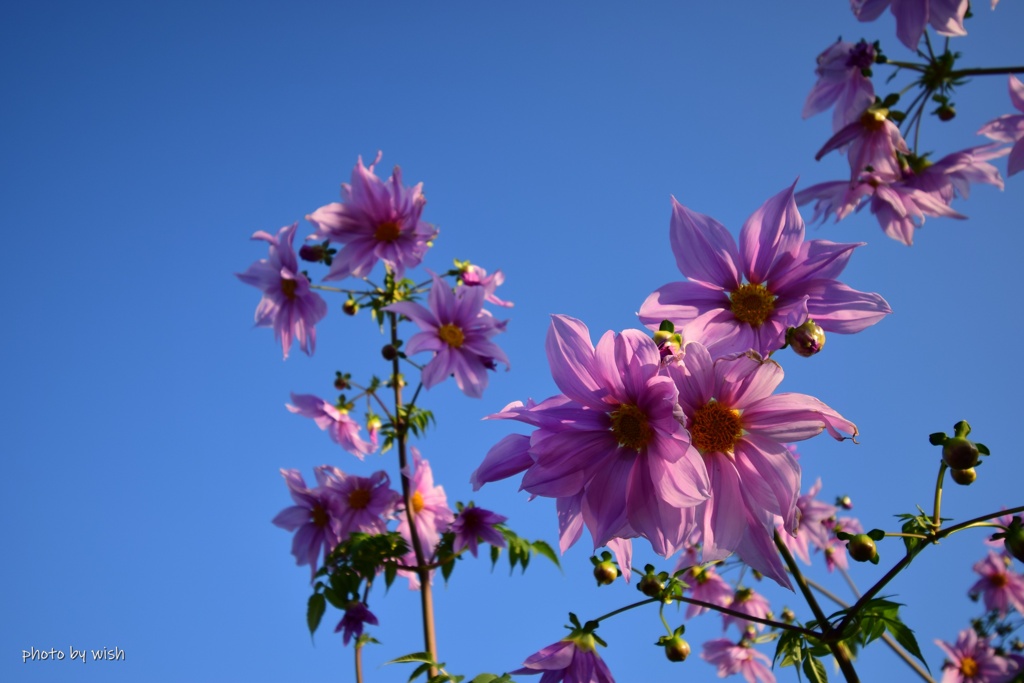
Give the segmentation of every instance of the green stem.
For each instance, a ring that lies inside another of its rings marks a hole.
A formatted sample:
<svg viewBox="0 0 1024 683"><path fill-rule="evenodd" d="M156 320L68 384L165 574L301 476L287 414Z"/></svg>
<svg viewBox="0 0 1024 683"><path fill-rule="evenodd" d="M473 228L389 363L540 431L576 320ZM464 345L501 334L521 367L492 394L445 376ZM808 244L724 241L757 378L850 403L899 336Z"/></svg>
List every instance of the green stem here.
<svg viewBox="0 0 1024 683"><path fill-rule="evenodd" d="M788 549L776 531L774 538L777 547L805 599L815 616L822 631L823 640L835 658L845 678L848 683L859 683L859 678L853 666L848 650L843 643L834 641L836 631L828 620ZM840 634L843 629L839 629Z"/></svg>
<svg viewBox="0 0 1024 683"><path fill-rule="evenodd" d="M937 532L941 526L940 510L941 506L942 491L944 475L948 467L944 460L940 465L936 486L934 500L933 528Z"/></svg>
<svg viewBox="0 0 1024 683"><path fill-rule="evenodd" d="M425 649L433 661L438 661L434 617L433 602L430 579L430 570L427 566L422 544L416 527L410 476L408 465L406 444L407 434L407 424L398 419L402 412L402 384L399 380L399 360L397 356L392 361L393 386L396 418L394 425L399 462L399 467L405 511L417 566L416 573L419 578ZM398 315L388 311L392 345L398 345ZM435 676L439 673L435 667L430 667L430 678Z"/></svg>
<svg viewBox="0 0 1024 683"><path fill-rule="evenodd" d="M994 75L1002 75L1019 74L1024 73L1024 66L1016 66L1014 67L1001 67L979 68L971 68L952 71L950 75L954 78L965 76Z"/></svg>
<svg viewBox="0 0 1024 683"><path fill-rule="evenodd" d="M362 660L362 649L363 645L357 642L354 649L356 683L363 683Z"/></svg>
<svg viewBox="0 0 1024 683"><path fill-rule="evenodd" d="M598 623L604 620L619 614L641 606L661 601L657 598L648 598L614 610L591 621Z"/></svg>

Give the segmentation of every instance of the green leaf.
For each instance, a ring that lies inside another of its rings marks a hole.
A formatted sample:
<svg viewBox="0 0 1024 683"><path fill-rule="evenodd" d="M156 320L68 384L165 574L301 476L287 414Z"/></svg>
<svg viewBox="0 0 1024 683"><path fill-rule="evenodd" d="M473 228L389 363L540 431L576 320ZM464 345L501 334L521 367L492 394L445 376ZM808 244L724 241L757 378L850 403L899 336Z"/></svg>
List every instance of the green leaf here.
<svg viewBox="0 0 1024 683"><path fill-rule="evenodd" d="M886 628L896 641L909 653L915 657L925 665L926 669L930 670L927 663L924 659L912 630L897 619L886 621Z"/></svg>
<svg viewBox="0 0 1024 683"><path fill-rule="evenodd" d="M534 552L548 559L561 569L560 563L558 557L549 544L542 540L537 540L532 543L532 548Z"/></svg>
<svg viewBox="0 0 1024 683"><path fill-rule="evenodd" d="M813 657L807 657L803 663L803 670L810 683L827 683L828 678L824 664L819 660Z"/></svg>
<svg viewBox="0 0 1024 683"><path fill-rule="evenodd" d="M882 541L885 537L885 532L880 529L873 529L865 534L876 542Z"/></svg>
<svg viewBox="0 0 1024 683"><path fill-rule="evenodd" d="M429 652L418 652L405 655L384 663L387 664L404 663L421 662L431 664L435 664L435 663Z"/></svg>
<svg viewBox="0 0 1024 683"><path fill-rule="evenodd" d="M410 683L417 678L422 675L428 673L433 663L429 662L430 663L424 663L417 667L410 676L408 682Z"/></svg>
<svg viewBox="0 0 1024 683"><path fill-rule="evenodd" d="M447 584L449 578L453 571L457 560L454 556L448 556L441 566L442 576Z"/></svg>
<svg viewBox="0 0 1024 683"><path fill-rule="evenodd" d="M490 549L490 555L492 563L492 571L501 553L501 548L492 545Z"/></svg>
<svg viewBox="0 0 1024 683"><path fill-rule="evenodd" d="M315 593L309 598L307 610L307 624L310 631L311 635L316 631L325 612L326 608L326 599L324 595L319 593Z"/></svg>
<svg viewBox="0 0 1024 683"><path fill-rule="evenodd" d="M796 631L786 630L779 638L777 645L776 652L773 659L773 664L782 658L780 666L785 667L799 664L803 658L803 636Z"/></svg>

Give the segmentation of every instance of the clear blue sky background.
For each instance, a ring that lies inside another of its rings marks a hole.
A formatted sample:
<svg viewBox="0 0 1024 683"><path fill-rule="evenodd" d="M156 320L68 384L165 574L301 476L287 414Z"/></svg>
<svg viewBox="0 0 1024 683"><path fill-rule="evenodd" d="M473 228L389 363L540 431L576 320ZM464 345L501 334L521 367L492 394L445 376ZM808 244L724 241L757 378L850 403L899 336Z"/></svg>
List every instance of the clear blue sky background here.
<svg viewBox="0 0 1024 683"><path fill-rule="evenodd" d="M256 230L275 231L336 198L356 159L384 149L383 171L400 163L409 182L424 181L429 203L424 217L442 230L426 264L441 271L456 257L506 271L512 321L501 341L513 370L495 374L482 401L465 398L449 383L428 392L440 425L418 444L452 501L470 499L504 513L523 536L557 541L552 501L527 501L510 480L472 494L467 478L489 447L515 426L479 420L510 401L554 394L542 346L550 313L578 316L597 334L635 325L634 313L651 290L680 277L668 246L669 195L738 231L746 216L798 176L802 185L843 177L844 158L812 159L830 133L830 116L800 120L817 54L838 37L880 39L892 58L907 58L888 12L875 24L857 25L846 2L622 3L57 2L5 3L0 13L0 120L5 322L0 344L3 577L0 601L0 679L32 681L351 681L351 654L327 628L311 643L304 623L308 570L293 566L289 534L269 522L290 501L277 469L333 464L362 475L393 464L390 455L360 463L284 407L289 391L328 394L334 370L384 373L368 318L345 319L338 300L319 332L319 353L282 362L270 330L251 328L259 293L233 277L266 252L247 238ZM1021 502L1020 403L1020 268L1023 177L1001 193L986 185L957 205L971 220L930 219L911 249L887 239L867 213L810 233L834 241L867 241L845 273L849 285L885 295L896 313L857 337L831 336L824 354L809 361L784 354L785 390L815 394L860 425L861 445L817 439L802 447L805 485L822 476L826 497L850 493L865 527L894 527L894 514L930 504L938 455L926 436L966 417L994 453L973 488L948 490L943 511L957 520ZM586 539L564 557L565 574L540 561L523 576L467 560L437 595L441 654L455 673L512 670L535 650L562 637L567 611L591 618L637 598L633 585L594 589ZM943 658L933 639L952 639L980 609L965 597L982 550L980 534L958 536L931 550L891 585L936 674ZM649 609L608 621L603 654L619 681L716 680L714 669L698 659L671 666L653 645L662 627ZM413 592L399 584L373 600L383 646L367 648L368 681L404 681L410 670L379 663L420 647ZM1007 1L993 13L981 2L960 46L969 64L1024 64L1022 3ZM926 124L924 146L944 153L980 143L973 131L1010 108L1003 76L963 88L955 122ZM125 662L22 662L22 649L122 647ZM895 680L898 662L880 645L861 664L865 680ZM880 567L856 566L855 579L866 587L901 555L899 542L886 541ZM693 647L720 634L720 619L708 615L688 625ZM762 585L778 611L796 597ZM840 578L813 574L846 596Z"/></svg>

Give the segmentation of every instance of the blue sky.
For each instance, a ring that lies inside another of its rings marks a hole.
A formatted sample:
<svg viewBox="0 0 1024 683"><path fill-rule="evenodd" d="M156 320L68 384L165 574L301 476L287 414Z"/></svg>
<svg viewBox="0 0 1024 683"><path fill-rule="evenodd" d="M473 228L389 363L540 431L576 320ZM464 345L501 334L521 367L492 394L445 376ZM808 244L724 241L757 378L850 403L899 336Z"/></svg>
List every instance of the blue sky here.
<svg viewBox="0 0 1024 683"><path fill-rule="evenodd" d="M583 3L74 3L44 1L6 4L0 26L5 252L6 332L2 337L0 448L7 471L0 489L6 562L0 600L0 678L30 681L212 681L351 680L351 654L327 628L311 644L304 622L308 570L294 566L289 535L269 522L290 501L277 469L333 464L362 475L393 465L390 455L357 461L284 407L290 391L327 394L335 370L378 373L377 336L367 318L347 319L333 300L314 358L296 352L284 363L269 331L251 327L258 293L233 277L266 252L248 236L293 222L336 198L357 157L384 152L381 170L400 164L407 182L424 182L429 201L424 217L442 231L424 265L441 271L458 257L507 274L502 295L516 303L503 345L513 369L495 374L482 400L467 399L449 382L428 392L439 424L419 445L450 497L501 511L522 536L557 541L553 504L517 493L511 480L472 493L467 478L491 445L515 427L479 420L511 401L555 394L542 347L550 313L582 318L595 335L634 326L639 303L658 286L681 279L668 245L669 196L715 218L735 232L763 201L800 177L801 186L843 177L844 158L812 159L830 133L830 115L800 120L817 54L837 38L881 40L891 58L907 58L888 12L874 24L857 24L844 1L773 3ZM958 520L1021 502L1018 443L1020 366L1011 345L1024 334L1019 309L1021 177L1000 192L985 185L957 205L971 220L931 219L910 249L885 238L870 214L808 230L811 237L865 243L844 273L848 285L885 295L895 314L859 336L831 336L824 354L808 361L784 354L785 390L814 394L859 424L860 446L817 438L801 447L805 486L821 476L825 495L850 494L866 527L894 527L894 514L930 504L938 455L926 436L966 417L994 454L972 488L947 490L944 511ZM448 588L437 588L441 655L456 673L511 670L535 650L562 637L567 611L591 618L637 598L634 587L593 588L586 538L563 557L564 573L539 561L524 576L463 561ZM966 598L983 536L962 534L933 549L890 585L935 672L942 660L934 638L952 639L980 609ZM716 680L713 668L698 660L670 665L652 644L661 632L655 611L637 611L602 626L605 658L620 680ZM959 117L945 125L927 121L923 147L944 153L981 143L973 131L1010 108L1004 76L971 83L956 99ZM384 645L367 649L368 681L404 680L408 670L378 668L385 660L420 648L413 593L400 584L373 602ZM982 2L958 45L970 65L1020 64L1021 4L1006 1L994 13ZM125 662L22 662L22 649L123 648ZM854 578L866 588L901 554L888 540L880 567L855 567ZM861 676L870 681L896 664L884 648L866 653ZM718 618L702 617L687 626L693 646L721 633ZM796 598L762 585L777 607ZM821 573L819 579L848 596L840 578Z"/></svg>

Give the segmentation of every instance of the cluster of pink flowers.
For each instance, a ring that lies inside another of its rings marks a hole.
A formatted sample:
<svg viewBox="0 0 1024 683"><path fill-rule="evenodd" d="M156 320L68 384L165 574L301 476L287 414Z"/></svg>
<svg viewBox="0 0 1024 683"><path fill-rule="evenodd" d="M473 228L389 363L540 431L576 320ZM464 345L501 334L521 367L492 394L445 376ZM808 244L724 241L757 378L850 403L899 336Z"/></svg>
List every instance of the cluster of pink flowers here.
<svg viewBox="0 0 1024 683"><path fill-rule="evenodd" d="M522 490L557 500L562 551L577 541L585 525L597 546L610 545L621 556L633 537L647 538L657 553L667 557L691 542L701 545L703 562L723 559L734 553L753 568L788 587L789 580L772 540L778 521L787 535L798 529L800 466L785 443L807 439L825 431L838 440L857 435L856 427L829 406L806 394L774 393L783 377L781 366L764 356L784 346L787 329L811 321L836 332L856 332L876 322L890 310L880 295L857 292L836 280L855 246L804 240L804 226L789 188L769 200L748 220L740 234L740 250L721 225L674 202L670 236L679 267L691 281L662 287L641 307L640 321L654 326L666 319L678 325L686 342L666 359L648 335L635 331L607 332L595 347L585 324L567 316L553 315L546 346L553 379L562 393L539 403L512 403L492 418L520 420L534 428L533 434L508 436L493 448L471 478L475 486L522 473Z"/></svg>
<svg viewBox="0 0 1024 683"><path fill-rule="evenodd" d="M817 79L804 107L804 117L819 113L834 106L834 134L816 155L817 160L836 149L847 154L850 170L849 179L819 183L796 193L797 204L814 203L814 220L823 220L834 215L836 222L867 206L888 236L910 246L916 229L922 226L926 217L966 218L950 206L957 196L968 197L971 183L985 183L1003 189L1003 179L991 161L1009 154L1008 172L1011 176L1024 168L1024 115L1003 115L977 131L997 142L963 149L934 161L910 151L885 102L878 101L868 75L875 56L873 48L862 41L856 45L839 41L825 50L818 58ZM933 0L892 0L892 11L896 15L898 35L909 46L915 49L928 22L942 35L964 35L962 20L968 5L967 0L940 3ZM856 15L863 21L874 20L890 0L859 0L853 4ZM1010 100L1015 108L1024 113L1024 85L1012 75L1009 79Z"/></svg>

